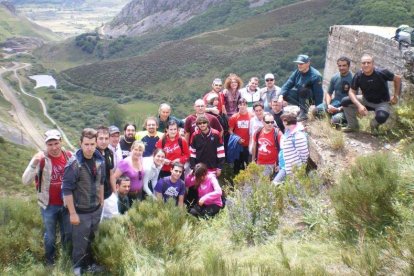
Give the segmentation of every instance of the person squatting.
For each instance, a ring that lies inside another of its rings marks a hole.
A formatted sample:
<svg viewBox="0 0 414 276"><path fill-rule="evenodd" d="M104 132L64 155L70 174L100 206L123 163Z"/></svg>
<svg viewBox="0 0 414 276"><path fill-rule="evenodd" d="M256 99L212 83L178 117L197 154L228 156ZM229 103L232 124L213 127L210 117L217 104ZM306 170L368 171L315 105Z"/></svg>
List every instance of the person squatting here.
<svg viewBox="0 0 414 276"><path fill-rule="evenodd" d="M310 65L310 56L300 54L295 61L297 68L282 87L276 86L276 78L271 72L264 75L264 88L259 88L259 78L253 75L246 86L238 75L232 73L223 81L218 78L213 80L210 91L194 102L193 112L182 120L172 115L172 107L167 103L160 104L157 115L148 117L139 132L135 123L126 123L121 130L117 126L86 128L81 132L78 149L74 154L62 148L62 134L54 128L44 134L45 149L35 154L23 174L22 179L25 185L35 182L37 195L45 231L44 240L46 264L53 265L56 260L56 226L59 226L61 241L64 250L72 255L74 274L102 271L102 267L95 263L91 250L91 244L101 221L127 213L134 202L145 200L173 201L178 208L186 208L190 214L200 218L214 217L224 207L223 192L218 179L225 163L231 164L235 176L252 161L263 167L265 175L269 176L275 185L280 185L297 167L307 163L309 152L306 132L302 122L307 120L309 107L314 104L317 116L329 115L333 125L340 125L345 132L358 131L359 127L356 113L365 116L370 109L376 112L371 124L373 133L386 121L390 113L390 105L398 102L402 79L388 70L375 67L373 56L366 54L361 57L361 69L353 76L350 70L350 59L346 57L337 58L338 73L333 76L324 97L321 74ZM394 95L390 98L387 81L394 81ZM300 112L290 112L286 105L295 105ZM363 94L356 94L360 88Z"/></svg>

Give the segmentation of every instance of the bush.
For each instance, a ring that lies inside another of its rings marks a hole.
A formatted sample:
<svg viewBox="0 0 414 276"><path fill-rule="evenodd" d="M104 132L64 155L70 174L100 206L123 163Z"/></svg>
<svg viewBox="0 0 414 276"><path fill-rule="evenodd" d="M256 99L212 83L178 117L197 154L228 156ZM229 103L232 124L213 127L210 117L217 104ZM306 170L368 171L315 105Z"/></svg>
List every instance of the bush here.
<svg viewBox="0 0 414 276"><path fill-rule="evenodd" d="M101 223L93 247L100 262L104 264L109 270L123 274L131 264L137 264L140 255L149 253L156 257L167 260L172 259L177 260L189 254L189 243L192 243L193 228L191 222L193 218L188 216L185 210L175 206L175 202L170 201L166 204L162 203L164 202L148 200L143 202L133 205L126 215Z"/></svg>
<svg viewBox="0 0 414 276"><path fill-rule="evenodd" d="M395 199L400 177L396 165L396 163L390 155L380 153L369 156L357 158L355 164L342 174L338 184L331 189L330 197L337 216L345 235L349 235L354 238L356 234L363 239L365 235L374 236L383 233L385 227L393 225L399 217L394 207L393 203Z"/></svg>
<svg viewBox="0 0 414 276"><path fill-rule="evenodd" d="M42 224L39 209L35 200L27 201L16 200L16 198L2 198L0 201L0 263L3 268L11 264L16 265L24 263L27 260L35 260L40 261L43 257L44 253L43 246Z"/></svg>
<svg viewBox="0 0 414 276"><path fill-rule="evenodd" d="M251 244L256 244L263 243L270 236L274 234L279 222L279 216L283 210L283 195L282 191L270 182L270 180L262 175L263 169L252 162L246 170L241 172L235 179L235 186L238 187L228 198L227 202L228 216L228 224L232 235L232 239L236 242Z"/></svg>

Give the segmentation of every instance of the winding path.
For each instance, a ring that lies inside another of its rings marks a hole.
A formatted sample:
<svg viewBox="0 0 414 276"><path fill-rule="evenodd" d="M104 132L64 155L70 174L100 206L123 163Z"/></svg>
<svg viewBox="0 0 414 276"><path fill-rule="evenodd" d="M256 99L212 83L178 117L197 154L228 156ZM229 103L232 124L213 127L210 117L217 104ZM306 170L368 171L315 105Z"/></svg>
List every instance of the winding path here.
<svg viewBox="0 0 414 276"><path fill-rule="evenodd" d="M55 120L47 113L47 108L44 102L41 98L35 96L25 91L22 82L17 73L18 70L27 68L31 66L30 64L26 63L21 63L13 62L13 66L9 68L0 68L0 88L3 93L4 97L12 104L16 112L16 116L29 137L31 137L35 145L39 149L44 149L44 139L42 134L35 128L31 118L27 115L25 107L21 103L16 96L11 88L7 84L3 79L2 76L5 72L13 71L14 75L18 81L20 91L24 94L30 97L37 99L41 104L44 116L50 121L52 125L56 128L62 133L62 137L67 145L71 150L75 150L75 148L70 142L63 130L59 127Z"/></svg>

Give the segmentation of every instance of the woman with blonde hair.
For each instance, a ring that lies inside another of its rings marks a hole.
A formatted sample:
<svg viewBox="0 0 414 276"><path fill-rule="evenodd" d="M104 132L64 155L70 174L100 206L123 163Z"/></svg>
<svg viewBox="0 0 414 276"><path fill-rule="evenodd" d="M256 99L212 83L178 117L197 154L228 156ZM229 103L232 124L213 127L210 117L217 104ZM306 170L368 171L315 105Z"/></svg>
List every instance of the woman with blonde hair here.
<svg viewBox="0 0 414 276"><path fill-rule="evenodd" d="M131 147L130 151L130 155L124 159L120 161L117 168L112 176L111 180L114 184L118 178L122 175L129 176L131 184L130 189L128 196L130 203L137 200L142 200L143 194L143 180L144 176L143 163L143 155L145 148L145 144L141 141L134 141Z"/></svg>

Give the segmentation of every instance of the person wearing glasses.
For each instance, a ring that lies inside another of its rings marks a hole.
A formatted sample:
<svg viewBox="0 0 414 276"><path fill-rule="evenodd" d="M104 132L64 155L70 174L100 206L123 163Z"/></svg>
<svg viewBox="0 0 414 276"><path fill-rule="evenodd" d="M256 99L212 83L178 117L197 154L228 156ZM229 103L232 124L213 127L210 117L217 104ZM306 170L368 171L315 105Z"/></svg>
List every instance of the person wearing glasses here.
<svg viewBox="0 0 414 276"><path fill-rule="evenodd" d="M198 129L196 123L196 119L201 116L206 117L209 122L210 127L216 130L220 133L220 136L224 135L223 134L223 129L220 123L216 117L210 114L206 113L206 105L202 99L197 99L194 104L194 107L195 113L188 116L185 120L184 131L185 129L185 138L188 143L190 143L191 138L194 132Z"/></svg>
<svg viewBox="0 0 414 276"><path fill-rule="evenodd" d="M259 79L256 77L252 77L246 87L241 89L240 92L242 98L245 98L248 104L248 110L249 112L253 112L253 104L256 102L261 100L261 95L258 87L259 83Z"/></svg>
<svg viewBox="0 0 414 276"><path fill-rule="evenodd" d="M143 154L145 150L145 144L141 141L135 141L131 146L131 151L130 155L126 158L120 161L117 168L112 175L111 180L115 185L117 179L122 175L129 176L131 183L130 190L128 194L129 199L132 206L133 201L142 200L143 196L143 178L144 174L143 163Z"/></svg>
<svg viewBox="0 0 414 276"><path fill-rule="evenodd" d="M252 160L258 164L264 167L264 175L272 177L274 173L278 168L278 157L280 145L280 139L283 133L276 127L275 121L272 114L268 113L265 113L264 118L264 127L257 130L253 137L252 148Z"/></svg>
<svg viewBox="0 0 414 276"><path fill-rule="evenodd" d="M213 80L212 86L212 90L204 95L203 100L206 105L207 105L209 100L213 97L217 97L218 102L216 107L211 106L206 108L206 112L209 112L214 114L217 116L227 113L225 108L223 95L222 90L222 83L221 79L217 78Z"/></svg>
<svg viewBox="0 0 414 276"><path fill-rule="evenodd" d="M272 108L271 105L271 100L276 97L280 95L281 88L275 85L275 78L273 74L268 72L265 76L265 82L266 86L260 89L261 100L263 103L265 112L270 112Z"/></svg>
<svg viewBox="0 0 414 276"><path fill-rule="evenodd" d="M303 125L297 122L297 118L296 114L292 113L286 113L281 116L282 121L285 126L285 132L281 139L280 143L279 160L279 169L277 174L273 180L274 185L279 185L283 182L287 175L291 175L295 167L298 167L306 164L309 156L309 152L307 138L304 129Z"/></svg>
<svg viewBox="0 0 414 276"><path fill-rule="evenodd" d="M222 167L224 163L225 159L225 152L222 138L219 132L215 129L211 128L208 120L205 116L199 116L196 120L197 129L191 139L190 146L190 167L193 168L196 164L200 163L204 163L208 168L209 172L214 173L218 176L220 176Z"/></svg>

